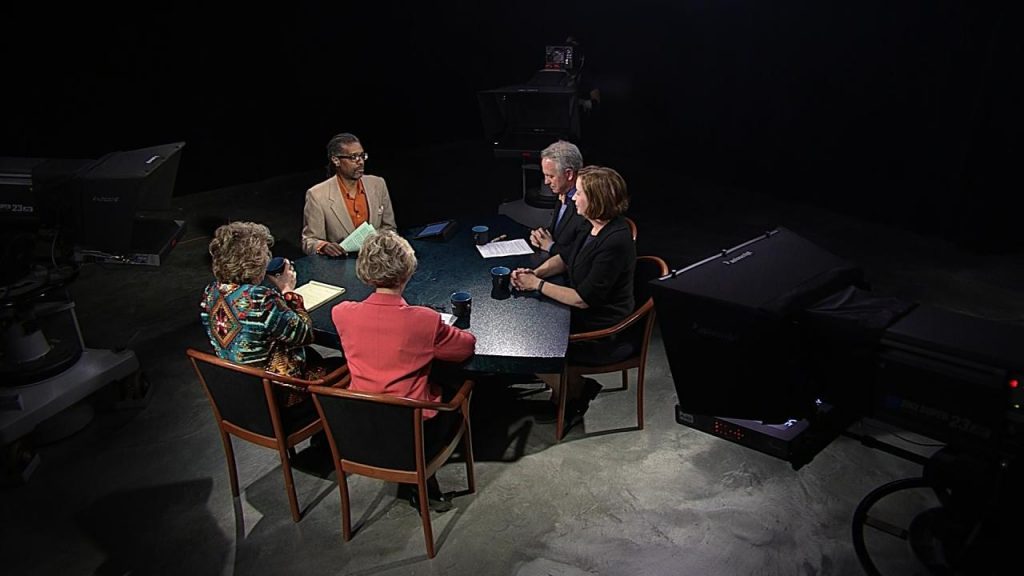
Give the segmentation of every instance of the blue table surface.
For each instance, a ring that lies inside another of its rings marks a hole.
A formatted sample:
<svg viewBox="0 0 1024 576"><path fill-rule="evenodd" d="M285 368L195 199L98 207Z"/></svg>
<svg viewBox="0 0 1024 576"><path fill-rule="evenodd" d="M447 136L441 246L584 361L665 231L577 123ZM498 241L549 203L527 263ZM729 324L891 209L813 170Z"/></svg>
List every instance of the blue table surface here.
<svg viewBox="0 0 1024 576"><path fill-rule="evenodd" d="M570 320L569 307L533 293L513 295L504 299L492 298L490 270L494 266L534 267L542 261L544 255L538 254L483 259L474 245L470 229L476 225L488 225L492 239L504 233L509 239L528 238L529 229L502 215L496 215L458 224L456 232L450 239L412 240L422 227L413 228L406 233L417 255L418 268L402 296L411 304L428 306L451 313L450 296L454 291L469 291L472 296L472 312L467 326L461 321L456 325L465 327L477 337L476 353L463 367L468 370L482 372L521 373L560 372L567 346ZM340 345L330 314L332 307L342 300L364 300L373 290L357 279L355 270L356 258L334 259L318 256L310 256L294 261L299 285L314 280L344 287L347 291L335 299L323 304L311 313L319 344L336 348Z"/></svg>

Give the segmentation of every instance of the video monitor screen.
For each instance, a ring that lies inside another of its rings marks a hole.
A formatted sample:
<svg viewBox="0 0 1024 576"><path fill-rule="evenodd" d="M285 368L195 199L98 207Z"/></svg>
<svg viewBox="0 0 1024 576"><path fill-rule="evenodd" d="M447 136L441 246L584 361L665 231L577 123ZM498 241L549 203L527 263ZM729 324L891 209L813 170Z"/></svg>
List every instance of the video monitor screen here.
<svg viewBox="0 0 1024 576"><path fill-rule="evenodd" d="M567 138L573 137L577 126L576 113L577 104L575 91L570 88L540 87L511 87L506 89L482 91L479 95L481 117L486 137L494 143L510 135L537 134Z"/></svg>
<svg viewBox="0 0 1024 576"><path fill-rule="evenodd" d="M566 70L573 70L575 66L575 51L574 46L558 45L546 46L545 51L545 67L548 68Z"/></svg>

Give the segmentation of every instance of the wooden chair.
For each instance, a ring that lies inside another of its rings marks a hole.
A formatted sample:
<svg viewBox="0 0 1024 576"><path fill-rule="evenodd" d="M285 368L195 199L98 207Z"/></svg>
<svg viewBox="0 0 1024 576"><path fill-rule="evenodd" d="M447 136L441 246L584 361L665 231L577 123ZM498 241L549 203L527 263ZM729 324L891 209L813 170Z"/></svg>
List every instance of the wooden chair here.
<svg viewBox="0 0 1024 576"><path fill-rule="evenodd" d="M605 329L569 335L570 344L601 339L614 335L623 346L623 354L613 354L608 364L572 364L567 360L561 372L559 402L556 431L556 441L560 441L565 431L566 387L568 381L586 375L621 372L623 390L628 389L628 370L635 367L638 371L636 388L637 394L637 425L639 430L644 428L644 377L650 339L655 319L655 311L653 301L647 286L650 280L669 274L668 265L661 258L654 256L638 256L634 277L634 295L636 308L632 314L614 326Z"/></svg>
<svg viewBox="0 0 1024 576"><path fill-rule="evenodd" d="M291 458L295 456L294 446L323 429L321 422L311 400L289 407L280 406L277 396L283 390L289 390L288 386L304 388L313 385L326 386L347 384L350 377L347 365L343 365L321 379L309 381L266 372L262 369L235 364L212 354L189 348L186 352L211 404L222 440L228 467L232 496L240 496L237 468L231 438L234 436L263 447L277 450L280 457L293 521L298 522L301 518L291 468Z"/></svg>
<svg viewBox="0 0 1024 576"><path fill-rule="evenodd" d="M466 467L469 494L475 492L474 464L470 428L470 404L473 382L466 380L450 402L429 402L388 395L314 386L310 390L324 425L334 458L341 498L342 529L344 541L350 540L352 535L347 474L355 474L392 482L417 485L420 513L428 557L436 556L430 517L426 482L450 457L461 441ZM428 409L439 411L434 419L447 418L440 432L432 429L433 434L425 434L423 411Z"/></svg>
<svg viewBox="0 0 1024 576"><path fill-rule="evenodd" d="M637 237L637 227L634 221L628 217L623 216L631 231L631 235L634 242L636 241Z"/></svg>

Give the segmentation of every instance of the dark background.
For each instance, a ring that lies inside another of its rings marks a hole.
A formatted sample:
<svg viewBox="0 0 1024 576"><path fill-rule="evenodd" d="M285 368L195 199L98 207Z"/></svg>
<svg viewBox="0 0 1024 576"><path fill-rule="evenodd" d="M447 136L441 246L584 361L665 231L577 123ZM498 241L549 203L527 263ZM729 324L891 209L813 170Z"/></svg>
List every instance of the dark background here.
<svg viewBox="0 0 1024 576"><path fill-rule="evenodd" d="M543 47L576 35L587 55L584 79L602 90L602 106L583 133L587 160L620 167L630 184L638 210L684 205L687 196L730 187L813 203L952 240L980 251L1002 252L1020 250L1022 128L1022 10L1018 3L951 0L829 2L651 1L626 2L422 3L404 7L385 2L339 3L288 2L274 11L256 11L251 4L170 3L111 8L89 5L4 6L5 124L0 156L95 158L112 151L185 140L176 193L186 194L323 166L325 142L334 132L354 131L374 158L367 170L387 177L398 207L409 194L448 202L452 195L480 193L479 166L495 162L484 143L476 92L524 81L543 64Z"/></svg>

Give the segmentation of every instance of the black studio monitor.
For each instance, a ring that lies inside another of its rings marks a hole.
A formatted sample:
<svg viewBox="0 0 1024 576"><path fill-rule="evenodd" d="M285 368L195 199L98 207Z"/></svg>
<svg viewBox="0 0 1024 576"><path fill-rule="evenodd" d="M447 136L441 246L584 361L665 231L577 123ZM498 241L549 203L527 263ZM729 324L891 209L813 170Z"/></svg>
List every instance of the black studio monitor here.
<svg viewBox="0 0 1024 576"><path fill-rule="evenodd" d="M518 157L524 154L536 153L558 139L578 140L579 135L578 98L574 87L517 85L478 92L478 100L485 136L494 148L497 157Z"/></svg>
<svg viewBox="0 0 1024 576"><path fill-rule="evenodd" d="M76 237L79 246L117 254L124 254L132 250L133 230L137 221L153 214L169 211L180 160L180 153L185 143L179 142L133 150L113 152L99 159L90 169L75 180L73 189L80 206Z"/></svg>
<svg viewBox="0 0 1024 576"><path fill-rule="evenodd" d="M863 282L862 269L826 251L785 228L779 228L650 283L681 412L776 422L803 418L814 410L820 386L805 360L807 352L798 315L807 306L845 288Z"/></svg>

